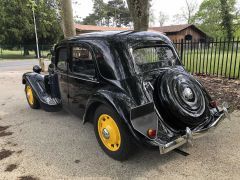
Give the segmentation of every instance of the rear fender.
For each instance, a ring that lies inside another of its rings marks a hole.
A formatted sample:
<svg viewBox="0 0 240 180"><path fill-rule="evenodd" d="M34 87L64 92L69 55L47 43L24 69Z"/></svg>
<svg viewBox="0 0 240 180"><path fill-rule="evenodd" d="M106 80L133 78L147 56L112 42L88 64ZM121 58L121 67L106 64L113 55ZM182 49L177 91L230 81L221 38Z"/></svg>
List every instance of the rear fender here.
<svg viewBox="0 0 240 180"><path fill-rule="evenodd" d="M122 93L119 93L111 91L103 90L99 90L98 92L93 95L89 99L87 103L86 108L84 115L84 122L89 121L88 117L87 119L87 114L91 107L92 106L96 106L100 104L104 104L109 106L113 108L124 121L129 124L129 116L130 118L129 111L129 107L134 106L134 104L128 96ZM93 110L92 108L91 110Z"/></svg>
<svg viewBox="0 0 240 180"><path fill-rule="evenodd" d="M47 92L47 88L45 86L44 79L49 75L43 75L33 72L29 72L31 73L27 73L23 74L22 81L23 85L24 84L28 83L31 87L33 90L33 91L41 106L41 108L47 111L59 111L61 108L61 100L58 98L53 97Z"/></svg>
<svg viewBox="0 0 240 180"><path fill-rule="evenodd" d="M137 115L136 110L137 109L138 109L135 104L130 97L125 94L121 92L114 92L113 90L109 91L104 90L100 90L90 98L87 104L83 119L83 123L87 122L92 120L94 116L94 112L97 107L102 104L109 106L115 110L116 112L125 123L133 136L140 144L144 143L143 139L147 140L148 141L146 138L146 133L143 134L139 128L139 127L135 126L135 122L142 122L141 119L145 121L143 126L147 127L150 124L143 119L144 118L146 114L142 114L145 112L141 112L141 117ZM131 114L134 108L135 113L134 118ZM130 119L133 118L133 121Z"/></svg>

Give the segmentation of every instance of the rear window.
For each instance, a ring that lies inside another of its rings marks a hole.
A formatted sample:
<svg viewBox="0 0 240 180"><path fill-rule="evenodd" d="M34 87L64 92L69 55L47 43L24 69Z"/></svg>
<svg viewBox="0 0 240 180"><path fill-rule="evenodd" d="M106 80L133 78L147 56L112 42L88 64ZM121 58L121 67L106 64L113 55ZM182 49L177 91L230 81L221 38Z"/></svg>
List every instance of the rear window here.
<svg viewBox="0 0 240 180"><path fill-rule="evenodd" d="M170 47L166 45L160 45L162 46L146 47L139 48L132 50L132 52L133 58L137 67L138 71L143 72L149 71L160 68L165 67L171 66L174 63L176 63L177 58L176 54L171 47Z"/></svg>

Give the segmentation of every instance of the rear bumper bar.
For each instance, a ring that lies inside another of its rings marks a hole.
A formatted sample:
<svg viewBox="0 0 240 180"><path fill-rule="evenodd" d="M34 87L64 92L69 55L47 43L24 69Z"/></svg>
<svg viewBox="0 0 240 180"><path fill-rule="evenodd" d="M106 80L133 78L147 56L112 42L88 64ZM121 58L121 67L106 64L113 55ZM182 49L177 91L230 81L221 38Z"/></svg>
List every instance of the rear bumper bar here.
<svg viewBox="0 0 240 180"><path fill-rule="evenodd" d="M169 152L181 146L186 143L191 143L192 140L195 139L199 138L203 136L217 127L220 123L226 117L228 117L228 113L226 109L225 109L217 119L213 122L207 128L196 131L191 131L190 128L186 128L186 134L168 143L163 145L159 145L160 154L164 154Z"/></svg>

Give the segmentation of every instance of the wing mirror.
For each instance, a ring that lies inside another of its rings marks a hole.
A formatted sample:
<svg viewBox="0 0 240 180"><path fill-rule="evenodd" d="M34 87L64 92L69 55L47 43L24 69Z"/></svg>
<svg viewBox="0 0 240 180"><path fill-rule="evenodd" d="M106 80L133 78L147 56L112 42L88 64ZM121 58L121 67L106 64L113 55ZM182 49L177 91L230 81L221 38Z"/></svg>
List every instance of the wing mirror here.
<svg viewBox="0 0 240 180"><path fill-rule="evenodd" d="M36 65L34 66L33 67L33 72L40 74L40 73L42 70L40 66Z"/></svg>

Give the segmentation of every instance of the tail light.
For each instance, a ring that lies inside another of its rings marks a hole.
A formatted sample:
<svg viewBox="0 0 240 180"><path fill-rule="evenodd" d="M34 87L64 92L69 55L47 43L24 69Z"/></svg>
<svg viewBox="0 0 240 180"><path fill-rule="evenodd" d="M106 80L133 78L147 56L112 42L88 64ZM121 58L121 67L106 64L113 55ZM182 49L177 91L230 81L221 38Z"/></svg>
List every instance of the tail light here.
<svg viewBox="0 0 240 180"><path fill-rule="evenodd" d="M154 138L156 137L156 130L152 129L148 129L147 133L148 137L153 139Z"/></svg>

